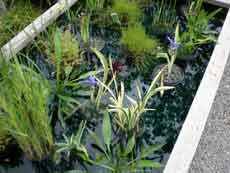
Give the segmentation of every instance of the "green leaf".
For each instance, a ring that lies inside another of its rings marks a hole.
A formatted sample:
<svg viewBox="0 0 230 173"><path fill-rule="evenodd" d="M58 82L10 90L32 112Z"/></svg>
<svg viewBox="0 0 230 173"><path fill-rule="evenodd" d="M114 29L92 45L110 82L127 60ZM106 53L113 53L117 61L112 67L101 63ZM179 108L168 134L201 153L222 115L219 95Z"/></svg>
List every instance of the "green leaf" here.
<svg viewBox="0 0 230 173"><path fill-rule="evenodd" d="M102 70L99 70L95 71L91 71L83 74L76 79L77 80L82 80L87 78L91 76L94 76L104 71Z"/></svg>
<svg viewBox="0 0 230 173"><path fill-rule="evenodd" d="M180 42L180 38L179 33L180 32L179 29L179 23L177 23L175 34L175 40L178 44Z"/></svg>
<svg viewBox="0 0 230 173"><path fill-rule="evenodd" d="M58 63L62 57L62 53L61 40L61 34L59 30L57 29L54 36L54 41L55 55L57 59Z"/></svg>
<svg viewBox="0 0 230 173"><path fill-rule="evenodd" d="M94 132L90 131L89 130L90 135L93 139L98 147L106 154L106 149L102 142L101 141Z"/></svg>
<svg viewBox="0 0 230 173"><path fill-rule="evenodd" d="M107 60L101 52L96 49L91 47L91 49L96 55L103 67L104 71L103 79L102 83L106 84L108 77L110 68L109 70L109 64ZM103 93L104 86L100 85L99 86L99 87L97 95L95 101L98 108L101 100L102 95L103 97L104 91Z"/></svg>
<svg viewBox="0 0 230 173"><path fill-rule="evenodd" d="M82 121L80 124L79 128L76 134L75 138L78 146L80 146L82 137L83 135L84 129L85 131L86 121Z"/></svg>
<svg viewBox="0 0 230 173"><path fill-rule="evenodd" d="M135 138L133 135L128 141L125 151L125 154L123 155L127 156L130 152L131 153L135 145Z"/></svg>
<svg viewBox="0 0 230 173"><path fill-rule="evenodd" d="M141 152L139 158L142 159L147 157L154 153L156 151L160 150L161 149L163 145L151 145L153 146L146 147L142 147Z"/></svg>
<svg viewBox="0 0 230 173"><path fill-rule="evenodd" d="M102 130L104 141L108 149L110 148L110 146L112 138L112 131L110 118L108 112L105 112L104 115L104 117L102 126Z"/></svg>
<svg viewBox="0 0 230 173"><path fill-rule="evenodd" d="M161 164L157 162L150 160L141 160L137 161L134 165L135 168L155 168L159 169L161 166Z"/></svg>

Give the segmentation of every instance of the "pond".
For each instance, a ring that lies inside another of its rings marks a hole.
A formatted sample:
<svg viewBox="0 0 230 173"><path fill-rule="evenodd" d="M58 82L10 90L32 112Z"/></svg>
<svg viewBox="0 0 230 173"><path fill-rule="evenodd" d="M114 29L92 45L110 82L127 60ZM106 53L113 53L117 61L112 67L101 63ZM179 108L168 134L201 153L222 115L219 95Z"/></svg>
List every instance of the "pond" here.
<svg viewBox="0 0 230 173"><path fill-rule="evenodd" d="M105 0L87 0L78 3L69 11L61 17L32 43L9 62L1 60L0 81L1 85L0 92L0 161L0 173L12 173L29 172L33 173L86 172L111 172L144 171L161 172L172 150L200 83L224 21L226 11L210 5L204 4L202 0L185 3L174 0L155 1ZM0 16L0 21L9 20L9 16L17 15L18 9L10 14L11 10L22 3L17 3L4 15ZM38 4L32 4L28 1L25 5L44 11ZM12 28L13 24L9 22L14 35L18 32L18 28ZM9 31L7 27L0 27L0 31L4 32ZM7 39L13 36L11 32ZM5 42L5 36L2 41Z"/></svg>

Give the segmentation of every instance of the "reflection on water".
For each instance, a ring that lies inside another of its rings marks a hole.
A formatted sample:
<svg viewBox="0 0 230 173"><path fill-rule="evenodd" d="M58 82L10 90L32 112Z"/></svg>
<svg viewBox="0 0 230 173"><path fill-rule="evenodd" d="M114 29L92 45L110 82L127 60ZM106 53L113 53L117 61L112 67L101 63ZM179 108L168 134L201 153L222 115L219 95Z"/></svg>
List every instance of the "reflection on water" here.
<svg viewBox="0 0 230 173"><path fill-rule="evenodd" d="M23 161L24 164L20 164L19 166L12 168L8 168L0 166L0 173L35 173L35 171L32 166L32 163L26 160Z"/></svg>

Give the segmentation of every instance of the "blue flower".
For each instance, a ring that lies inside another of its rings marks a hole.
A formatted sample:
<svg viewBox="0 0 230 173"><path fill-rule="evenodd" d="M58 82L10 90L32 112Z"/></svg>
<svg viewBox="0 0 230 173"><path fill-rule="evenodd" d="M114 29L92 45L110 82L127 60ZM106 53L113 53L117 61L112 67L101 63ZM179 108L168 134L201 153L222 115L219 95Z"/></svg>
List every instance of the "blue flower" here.
<svg viewBox="0 0 230 173"><path fill-rule="evenodd" d="M172 49L181 48L182 48L182 46L181 42L177 42L175 39L171 39L168 35L166 38L170 43L169 47Z"/></svg>
<svg viewBox="0 0 230 173"><path fill-rule="evenodd" d="M81 82L83 83L90 86L94 86L94 87L98 85L98 82L96 78L92 76L91 76L87 78L83 81Z"/></svg>

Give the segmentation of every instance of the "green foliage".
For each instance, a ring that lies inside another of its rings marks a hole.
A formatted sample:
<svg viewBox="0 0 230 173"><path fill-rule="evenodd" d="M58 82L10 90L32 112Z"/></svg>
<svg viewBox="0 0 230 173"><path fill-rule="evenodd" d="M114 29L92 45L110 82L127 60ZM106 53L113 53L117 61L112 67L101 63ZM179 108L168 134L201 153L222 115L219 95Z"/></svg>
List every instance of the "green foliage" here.
<svg viewBox="0 0 230 173"><path fill-rule="evenodd" d="M153 80L149 88L145 94L146 95L142 95L142 92L138 85L136 89L138 98L136 100L132 98L125 94L124 84L125 83L121 82L119 87L114 75L112 82L108 85L107 86L101 82L100 83L109 93L111 97L109 97L110 101L109 108L109 112L111 112L119 129L124 133L127 134L136 134L140 131L139 127L139 123L140 119L144 112L148 111L152 111L153 109L146 108L148 102L150 98L159 92L167 90L172 89L172 87L163 86L161 87L157 87L157 83L160 78L162 71L153 79ZM111 83L113 82L115 87L114 92L110 87ZM124 105L125 103L125 98L127 101L126 105Z"/></svg>
<svg viewBox="0 0 230 173"><path fill-rule="evenodd" d="M101 9L103 8L105 1L106 0L86 0L86 5L91 11Z"/></svg>
<svg viewBox="0 0 230 173"><path fill-rule="evenodd" d="M87 14L89 15L82 16L80 20L80 31L82 39L85 43L88 43L90 39L89 27L90 21L90 16L92 15Z"/></svg>
<svg viewBox="0 0 230 173"><path fill-rule="evenodd" d="M133 26L129 26L126 30L125 27L122 32L122 36L121 41L122 45L131 52L132 56L132 61L136 66L138 69L142 69L147 66L149 62L153 61L153 56L147 56L150 55L155 55L160 44L157 39L151 38L147 35L143 26L139 24L137 25Z"/></svg>
<svg viewBox="0 0 230 173"><path fill-rule="evenodd" d="M34 19L40 15L41 11L37 8L32 6L29 1L27 1L17 0L13 6L3 15L1 16L0 14L0 33L3 33L1 34L0 35L0 47L5 43L11 39L16 33L22 30L26 26L31 23Z"/></svg>
<svg viewBox="0 0 230 173"><path fill-rule="evenodd" d="M95 54L96 56L99 60L102 65L103 69L103 81L101 82L106 83L107 83L108 78L110 69L109 66L109 64L107 60L101 52L94 48L91 48L91 49ZM91 96L93 102L96 104L96 105L98 109L101 103L101 99L104 94L105 94L105 90L104 86L101 85L100 84L97 92L95 97L93 92L92 94L92 98Z"/></svg>
<svg viewBox="0 0 230 173"><path fill-rule="evenodd" d="M54 33L52 52L55 69L56 79L53 90L52 89L53 100L57 102L58 108L58 118L61 123L63 128L65 128L65 119L69 118L77 109L81 104L77 100L77 96L82 95L87 96L91 95L88 92L90 88L83 88L81 82L83 80L91 76L96 75L101 72L100 70L96 71L90 71L86 73L81 74L77 73L78 69L73 67L73 64L67 63L66 66L63 66L64 62L70 62L68 61L76 62L80 63L78 59L80 51L76 40L72 40L71 37L70 31L66 31L65 33L62 33L58 30ZM76 56L75 60L73 56Z"/></svg>
<svg viewBox="0 0 230 173"><path fill-rule="evenodd" d="M123 24L136 24L139 20L142 15L141 9L139 8L138 3L134 0L115 0L113 3L112 8L112 12L114 12L118 14L121 22Z"/></svg>
<svg viewBox="0 0 230 173"><path fill-rule="evenodd" d="M165 0L159 1L159 0L155 2L154 3L154 7L152 21L152 29L154 34L165 34L173 32L174 27L177 21L176 8L175 9L176 0Z"/></svg>
<svg viewBox="0 0 230 173"><path fill-rule="evenodd" d="M53 40L48 41L43 43L46 47L46 49L45 51L51 61L58 66L57 62L64 66L70 66L79 65L81 62L80 51L78 42L76 38L72 36L70 30L67 30L62 33L57 29L53 35Z"/></svg>
<svg viewBox="0 0 230 173"><path fill-rule="evenodd" d="M172 71L173 66L176 60L177 56L179 50L182 49L180 41L179 30L179 22L176 27L174 39L173 40L175 45L170 45L169 50L170 55L169 57L168 53L159 53L157 54L157 58L164 58L168 61L167 62L168 73L166 74L170 75Z"/></svg>
<svg viewBox="0 0 230 173"><path fill-rule="evenodd" d="M109 133L103 133L103 142L94 132L90 132L92 139L94 139L96 147L100 149L95 155L95 160L88 160L88 162L97 166L104 168L105 170L117 173L121 172L130 171L130 172L135 171L141 168L160 168L161 166L159 163L151 160L146 159L147 157L151 155L162 147L162 145L146 146L142 146L139 153L138 154L134 154L135 147L136 143L136 140L134 136L132 136L128 138L123 138L121 139L125 142L121 144L120 140L112 142L112 129L110 120L108 112L105 112L104 117L102 128L102 132L108 131L107 132Z"/></svg>
<svg viewBox="0 0 230 173"><path fill-rule="evenodd" d="M0 154L5 151L7 147L12 139L12 137L10 137L8 133L5 129L1 128L0 129Z"/></svg>
<svg viewBox="0 0 230 173"><path fill-rule="evenodd" d="M57 148L56 149L56 154L64 153L67 154L67 157L70 157L71 154L76 155L77 155L82 158L88 158L88 154L86 148L81 144L83 135L83 133L85 129L86 122L82 122L80 125L78 130L76 134L73 134L69 137L68 137L65 135L63 135L64 139L64 142L59 142L55 144Z"/></svg>
<svg viewBox="0 0 230 173"><path fill-rule="evenodd" d="M50 87L47 81L39 74L32 69L23 65L19 64L16 58L14 63L9 63L7 62L1 63L0 78L0 128L15 138L20 147L28 158L34 160L40 160L48 155L53 145L53 139L49 122L48 111L48 98L50 90Z"/></svg>
<svg viewBox="0 0 230 173"><path fill-rule="evenodd" d="M130 51L136 53L134 54L152 53L157 49L158 43L156 40L152 39L147 35L143 26L139 25L134 25L136 26L131 26L126 29L123 29L121 43L129 49Z"/></svg>
<svg viewBox="0 0 230 173"><path fill-rule="evenodd" d="M199 0L195 2L192 2L186 14L187 26L187 30L180 35L180 40L183 45L183 49L178 50L178 53L179 57L185 55L192 54L195 49L200 45L209 43L215 41L216 41L216 35L217 33L210 28L209 24L210 20L222 9L218 9L210 13L209 13L202 9L203 0Z"/></svg>

